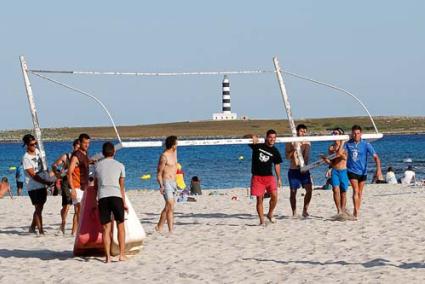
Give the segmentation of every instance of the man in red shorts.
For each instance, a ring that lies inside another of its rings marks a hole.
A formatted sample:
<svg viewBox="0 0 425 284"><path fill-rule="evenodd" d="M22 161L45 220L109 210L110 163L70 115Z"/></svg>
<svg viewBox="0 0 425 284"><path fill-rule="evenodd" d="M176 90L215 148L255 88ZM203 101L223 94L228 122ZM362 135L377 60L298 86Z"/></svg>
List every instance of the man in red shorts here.
<svg viewBox="0 0 425 284"><path fill-rule="evenodd" d="M267 130L265 143L258 144L258 136L251 135L254 144L249 145L252 149L252 166L251 173L252 171L251 188L251 195L257 197L257 202L256 206L260 221L260 225L264 225L263 201L265 192L269 193L270 195L269 211L266 218L272 223L277 222L272 215L277 203L277 188L282 186L280 170L281 170L280 165L283 162L279 150L274 146L276 139L276 131L272 130ZM273 176L273 165L277 177Z"/></svg>

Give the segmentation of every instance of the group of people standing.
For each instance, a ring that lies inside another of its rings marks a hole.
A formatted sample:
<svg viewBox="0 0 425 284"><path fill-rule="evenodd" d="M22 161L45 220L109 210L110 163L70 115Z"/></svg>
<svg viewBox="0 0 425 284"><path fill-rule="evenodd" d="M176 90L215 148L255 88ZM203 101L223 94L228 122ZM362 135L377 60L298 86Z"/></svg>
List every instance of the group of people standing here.
<svg viewBox="0 0 425 284"><path fill-rule="evenodd" d="M115 152L114 145L109 142L103 144L102 151L104 158L97 162L92 177L90 173L90 166L96 161L91 161L88 154L90 142L90 135L83 133L73 143L72 152L61 155L52 166L52 172L49 176L43 173L48 169L43 169L40 152L37 148L37 142L34 136L29 133L22 138L27 150L22 159L23 168L28 179L27 188L30 199L35 209L29 231L38 235L44 235L42 212L47 199L47 190L54 182L52 176L62 180L61 189L62 200L60 234L65 234L66 219L70 206L74 205L74 215L71 233L76 234L80 217L80 209L84 191L91 189L97 192L97 206L99 211L100 221L103 227L103 238L106 255L106 263L111 261L110 247L111 241L112 214L117 223L118 231L118 237L120 252L119 261L127 259L124 252L125 246L125 229L124 225L125 213L128 209L126 204L124 179L125 175L125 166L114 159Z"/></svg>
<svg viewBox="0 0 425 284"><path fill-rule="evenodd" d="M353 217L358 218L364 188L367 178L367 164L368 156L372 156L376 164L376 176L382 178L381 165L379 157L371 144L362 139L362 128L355 124L352 129L350 141L337 140L328 148L329 156L322 156L323 161L330 165L332 169L331 183L333 188L333 196L338 215L345 215L350 216L346 208L346 194L350 183L353 189ZM263 201L266 191L270 198L269 210L265 217L272 223L276 222L273 216L277 201L277 189L282 186L281 171L282 156L275 145L277 135L275 130L269 130L266 134L265 143L258 144L258 137L251 135L253 142L252 147L251 190L251 195L257 198L257 211L260 221L260 225L265 225L265 220L263 210ZM310 142L298 142L296 143L287 143L285 147L285 156L289 161L288 177L290 192L290 203L293 217L297 216L296 195L299 188L303 187L306 191L302 214L303 218L309 216L308 208L312 197L313 186L310 171L301 171L299 154L301 154L304 161L307 165L310 157L311 147ZM307 136L307 125L301 124L296 127L297 136ZM340 128L333 130L333 135L343 135L344 131ZM296 151L299 146L301 151ZM273 174L274 167L275 177Z"/></svg>
<svg viewBox="0 0 425 284"><path fill-rule="evenodd" d="M110 253L111 215L118 224L118 236L120 251L120 261L125 259L124 251L125 243L124 215L127 209L125 193L125 166L114 159L115 151L113 144L109 142L103 144L102 151L104 158L99 161L91 161L88 154L90 136L83 133L73 143L71 152L62 155L52 164L52 170L57 179L62 179L61 190L62 200L60 233L65 235L66 220L70 206L74 207L72 234L76 233L80 216L80 204L85 190L92 186L97 193L97 204L100 214L100 221L103 226L104 243L107 263L111 260ZM349 214L346 209L346 194L350 183L353 189L354 218L358 217L365 183L367 178L367 157L372 156L376 164L376 176L382 177L380 160L371 144L362 139L362 128L355 124L351 130L351 139L347 142L337 139L328 149L330 155L321 158L333 168L331 181L337 214ZM282 185L281 169L282 157L275 145L277 135L276 131L271 129L266 134L265 142L260 144L257 136L249 135L254 142L248 146L252 149L251 186L251 195L257 198L256 206L261 225L265 225L265 217L270 223L275 223L274 213L278 198L278 190ZM47 197L47 190L55 181L43 174L43 168L36 140L30 133L22 137L26 150L22 160L22 166L28 179L27 188L31 201L35 208L29 231L40 235L44 235L42 213ZM176 177L177 169L177 136L168 136L165 141L165 148L160 156L157 169L157 180L160 192L163 196L165 203L155 230L161 232L167 222L169 232L173 233L175 196L177 191ZM288 178L290 191L290 203L293 216L297 216L296 196L298 189L302 187L306 190L302 213L302 217L308 217L313 188L310 171L302 171L299 154L307 165L310 157L311 145L308 141L296 143L287 143L285 147L285 158L289 160ZM270 197L269 212L264 216L263 202L266 191ZM307 136L307 125L301 124L296 127L298 136ZM343 129L338 128L333 131L333 135L344 135ZM89 175L91 164L95 164L93 177Z"/></svg>

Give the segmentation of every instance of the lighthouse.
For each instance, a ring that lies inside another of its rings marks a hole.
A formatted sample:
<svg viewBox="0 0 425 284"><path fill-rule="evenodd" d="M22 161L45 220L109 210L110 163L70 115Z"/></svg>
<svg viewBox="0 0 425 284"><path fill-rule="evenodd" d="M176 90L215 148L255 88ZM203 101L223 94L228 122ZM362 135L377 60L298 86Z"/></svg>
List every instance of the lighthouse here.
<svg viewBox="0 0 425 284"><path fill-rule="evenodd" d="M224 77L222 83L222 112L213 114L213 120L233 120L237 119L237 114L231 112L231 105L230 86L230 82L227 75L224 75Z"/></svg>

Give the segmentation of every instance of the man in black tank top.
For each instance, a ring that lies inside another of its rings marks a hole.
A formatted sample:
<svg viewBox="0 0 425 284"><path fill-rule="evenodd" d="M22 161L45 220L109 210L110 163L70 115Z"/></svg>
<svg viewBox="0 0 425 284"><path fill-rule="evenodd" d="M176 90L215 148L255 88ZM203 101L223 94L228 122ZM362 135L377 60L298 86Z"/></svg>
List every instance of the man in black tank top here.
<svg viewBox="0 0 425 284"><path fill-rule="evenodd" d="M73 143L73 151L70 153L65 153L58 158L52 166L52 170L55 172L58 179L61 179L61 188L62 204L62 208L60 212L61 218L61 223L60 228L57 234L65 234L65 230L66 220L68 214L69 208L72 203L70 188L66 173L68 171L72 155L72 153L78 150L80 145L79 141L77 138ZM78 221L74 213L72 230L71 231L74 235L77 229L76 225Z"/></svg>

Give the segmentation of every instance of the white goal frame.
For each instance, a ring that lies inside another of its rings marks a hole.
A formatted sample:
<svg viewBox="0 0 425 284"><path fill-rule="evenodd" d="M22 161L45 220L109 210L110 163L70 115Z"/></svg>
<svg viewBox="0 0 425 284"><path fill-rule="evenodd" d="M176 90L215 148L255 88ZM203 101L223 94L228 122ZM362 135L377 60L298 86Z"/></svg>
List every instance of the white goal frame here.
<svg viewBox="0 0 425 284"><path fill-rule="evenodd" d="M34 131L38 143L44 170L47 169L47 161L34 96L29 78L30 73L31 74L86 96L94 100L100 105L107 115L111 123L119 142L115 147L118 150L123 148L142 147L161 147L164 141L122 141L114 121L110 112L100 99L89 93L56 80L48 77L44 74L96 75L115 76L194 76L217 75L229 75L234 74L247 75L269 73L274 73L277 79L285 111L286 112L292 137L277 137L276 143L283 143L294 142L300 159L300 166L304 168L305 164L301 153L300 142L310 142L325 141L346 140L350 139L349 135L328 135L306 136L301 137L297 136L295 124L285 85L282 74L284 74L325 86L341 92L350 96L358 102L365 111L370 119L376 133L363 134L363 139L371 139L376 140L382 138L383 134L379 132L372 116L362 101L351 93L342 88L297 74L281 69L277 57L273 57L274 70L253 70L231 71L210 71L188 72L112 72L86 71L47 70L39 69L29 69L24 57L20 55L20 60L25 86L26 93L28 100ZM178 140L178 146L185 146L224 145L239 144L247 144L252 143L252 139L235 139L210 139ZM95 154L94 159L101 157L101 154ZM260 139L261 143L265 139Z"/></svg>

